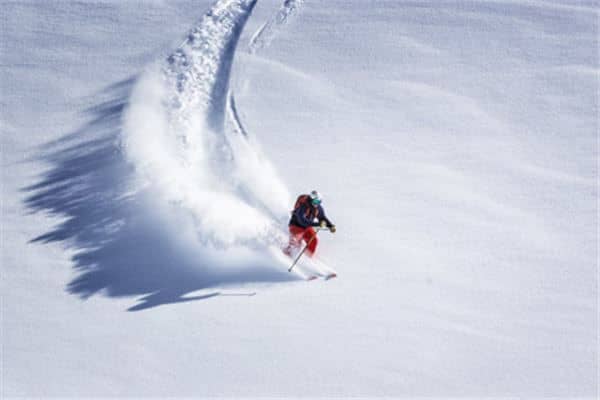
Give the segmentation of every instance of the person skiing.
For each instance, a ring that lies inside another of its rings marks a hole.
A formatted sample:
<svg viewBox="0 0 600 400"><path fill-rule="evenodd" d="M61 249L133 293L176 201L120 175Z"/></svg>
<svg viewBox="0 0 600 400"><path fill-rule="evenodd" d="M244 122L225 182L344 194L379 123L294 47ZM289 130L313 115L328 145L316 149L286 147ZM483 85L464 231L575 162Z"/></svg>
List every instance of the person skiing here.
<svg viewBox="0 0 600 400"><path fill-rule="evenodd" d="M286 255L292 256L293 252L300 247L302 240L306 242L307 246L306 251L310 257L313 257L316 251L318 243L318 239L314 227L328 228L330 232L335 233L336 229L335 225L328 219L321 204L322 200L321 196L315 189L309 194L303 194L298 197L288 225L290 234L288 246L283 250Z"/></svg>

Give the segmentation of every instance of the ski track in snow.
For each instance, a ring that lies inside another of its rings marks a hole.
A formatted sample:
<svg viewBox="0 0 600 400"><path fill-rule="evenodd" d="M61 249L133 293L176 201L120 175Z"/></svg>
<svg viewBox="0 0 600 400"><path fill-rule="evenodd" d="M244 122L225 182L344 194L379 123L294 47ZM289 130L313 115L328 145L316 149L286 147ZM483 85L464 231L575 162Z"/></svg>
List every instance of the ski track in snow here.
<svg viewBox="0 0 600 400"><path fill-rule="evenodd" d="M293 14L298 12L299 8L303 5L304 0L285 0L279 10L266 22L258 29L252 37L248 46L248 51L250 54L254 54L269 46L276 35L278 30L287 23L289 19Z"/></svg>

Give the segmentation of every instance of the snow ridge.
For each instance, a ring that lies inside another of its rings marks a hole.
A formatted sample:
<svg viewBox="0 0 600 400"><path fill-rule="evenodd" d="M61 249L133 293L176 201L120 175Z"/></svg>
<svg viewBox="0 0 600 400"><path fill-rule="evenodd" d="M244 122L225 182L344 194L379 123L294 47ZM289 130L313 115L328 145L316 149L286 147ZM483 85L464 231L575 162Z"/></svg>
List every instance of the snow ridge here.
<svg viewBox="0 0 600 400"><path fill-rule="evenodd" d="M240 0L236 1L219 1L204 15L200 21L189 33L186 39L175 52L167 58L168 64L162 69L167 79L167 85L173 89L168 94L169 105L174 109L187 111L173 113L174 118L184 119L191 110L200 111L204 114L210 127L216 131L222 131L223 127L226 94L228 89L230 73L236 47L242 30L256 3L256 0Z"/></svg>
<svg viewBox="0 0 600 400"><path fill-rule="evenodd" d="M140 189L149 190L157 203L151 208L160 210L169 220L173 220L172 212L191 216L200 240L220 248L235 245L262 245L281 240L278 226L286 218L289 201L288 191L269 162L262 154L256 140L249 140L239 121L233 100L228 101L231 70L238 41L244 26L257 0L220 0L203 16L178 49L163 62L152 66L142 76L135 87L124 120L124 142L129 160L135 165ZM229 114L238 130L226 131L226 108L229 104Z"/></svg>

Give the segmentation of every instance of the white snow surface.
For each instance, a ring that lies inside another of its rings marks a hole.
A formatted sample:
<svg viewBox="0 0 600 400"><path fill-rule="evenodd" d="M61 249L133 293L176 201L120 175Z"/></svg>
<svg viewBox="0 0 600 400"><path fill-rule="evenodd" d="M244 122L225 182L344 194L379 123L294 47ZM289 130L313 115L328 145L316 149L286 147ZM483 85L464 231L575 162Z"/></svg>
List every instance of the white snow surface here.
<svg viewBox="0 0 600 400"><path fill-rule="evenodd" d="M0 117L2 169L0 397L266 397L596 397L598 392L598 4L593 1L420 1L302 0L133 1L3 1L0 16ZM338 279L306 282L286 271L287 265L272 251L283 239L294 195L316 189L324 194L324 207L338 228L336 234L321 233L318 256L338 271Z"/></svg>

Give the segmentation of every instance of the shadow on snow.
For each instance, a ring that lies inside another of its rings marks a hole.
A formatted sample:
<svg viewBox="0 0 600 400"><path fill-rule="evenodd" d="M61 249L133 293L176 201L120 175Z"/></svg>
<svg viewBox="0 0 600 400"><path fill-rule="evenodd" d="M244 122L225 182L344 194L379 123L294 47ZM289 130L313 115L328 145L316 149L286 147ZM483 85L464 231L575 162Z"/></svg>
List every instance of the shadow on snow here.
<svg viewBox="0 0 600 400"><path fill-rule="evenodd" d="M128 192L134 169L126 162L119 146L121 119L134 79L130 78L110 86L98 96L105 99L85 111L88 121L82 128L44 146L38 158L50 166L33 185L21 189L26 193L25 204L33 212L44 212L66 218L52 229L31 240L37 243L61 242L75 251L72 260L79 275L67 285L67 291L84 299L100 292L110 297L141 296L137 305L131 307L128 311L137 311L161 305L206 299L224 294L216 292L199 296L185 296L192 292L221 285L255 282L280 282L294 280L285 271L281 272L264 265L249 265L245 268L221 273L207 265L207 261L182 251L175 238L160 230L157 225L148 222L148 215L143 212L138 195ZM253 295L254 293L230 293L229 295Z"/></svg>

